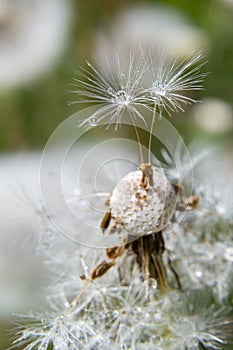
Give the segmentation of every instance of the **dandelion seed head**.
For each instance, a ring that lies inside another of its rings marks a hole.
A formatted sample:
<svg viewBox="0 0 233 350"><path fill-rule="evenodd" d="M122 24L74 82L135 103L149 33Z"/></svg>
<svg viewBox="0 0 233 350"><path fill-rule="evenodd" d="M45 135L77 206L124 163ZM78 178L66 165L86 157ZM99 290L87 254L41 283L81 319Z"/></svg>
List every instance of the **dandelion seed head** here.
<svg viewBox="0 0 233 350"><path fill-rule="evenodd" d="M127 231L136 236L150 233L151 232L157 232L164 228L168 223L172 215L175 208L176 197L174 188L167 179L163 172L158 168L152 166L152 176L154 185L147 188L143 187L142 181L143 175L143 171L139 170L131 172L120 181L114 189L110 198L110 205L112 217L114 218L116 223L123 225Z"/></svg>
<svg viewBox="0 0 233 350"><path fill-rule="evenodd" d="M89 70L80 68L80 77L76 79L74 85L75 89L71 92L77 94L78 100L70 103L76 103L80 102L101 104L95 114L81 123L81 125L91 124L91 121L94 117L98 123L102 122L112 122L118 125L120 124L125 111L128 111L133 118L140 118L144 121L144 118L137 108L144 105L145 95L145 90L142 84L142 76L146 68L145 58L140 60L136 59L133 50L130 51L129 62L122 58L120 50L115 53L113 60L114 62L114 69L108 61L105 62L105 71L98 67L98 63L95 65L91 63L88 63Z"/></svg>
<svg viewBox="0 0 233 350"><path fill-rule="evenodd" d="M200 53L190 57L180 62L176 61L169 63L166 58L166 55L162 49L161 56L154 57L154 55L150 52L148 65L151 73L149 76L152 77L151 85L148 89L151 101L156 104L161 116L164 110L171 116L171 112L183 112L185 105L197 102L196 100L191 97L187 96L187 92L202 89L202 83L206 74L200 72L204 63L202 63L203 55Z"/></svg>
<svg viewBox="0 0 233 350"><path fill-rule="evenodd" d="M88 63L89 70L85 69L81 69L80 78L75 79L75 89L71 92L77 94L78 100L71 103L83 102L101 104L95 113L81 122L81 126L88 124L95 127L99 122L116 123L116 128L121 122L126 111L132 120L140 119L145 122L141 108L152 110L156 107L161 116L165 110L170 116L172 112L177 112L184 111L184 106L191 103L198 102L192 97L186 96L186 92L202 89L202 83L206 74L201 73L202 61L203 56L201 53L190 57L181 61L167 62L164 50L160 50L160 55L155 58L151 53L147 56L144 55L141 47L139 50L141 54L140 60L137 56L135 48L131 48L129 56L129 64L125 63L125 56L123 60L120 50L116 52L114 59L115 65L111 64L107 61L105 65L105 70L103 71L92 64ZM91 121L95 119L95 124Z"/></svg>

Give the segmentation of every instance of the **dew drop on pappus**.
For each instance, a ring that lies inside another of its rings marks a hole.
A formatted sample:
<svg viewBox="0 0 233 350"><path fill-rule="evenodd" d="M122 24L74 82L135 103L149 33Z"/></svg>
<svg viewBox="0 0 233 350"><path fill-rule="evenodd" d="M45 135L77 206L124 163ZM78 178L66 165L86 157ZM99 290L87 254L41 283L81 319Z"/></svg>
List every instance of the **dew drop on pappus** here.
<svg viewBox="0 0 233 350"><path fill-rule="evenodd" d="M233 262L233 247L230 247L226 248L224 255L224 258L229 261L232 262Z"/></svg>
<svg viewBox="0 0 233 350"><path fill-rule="evenodd" d="M96 126L97 124L97 118L95 117L91 118L90 117L89 124L91 126Z"/></svg>

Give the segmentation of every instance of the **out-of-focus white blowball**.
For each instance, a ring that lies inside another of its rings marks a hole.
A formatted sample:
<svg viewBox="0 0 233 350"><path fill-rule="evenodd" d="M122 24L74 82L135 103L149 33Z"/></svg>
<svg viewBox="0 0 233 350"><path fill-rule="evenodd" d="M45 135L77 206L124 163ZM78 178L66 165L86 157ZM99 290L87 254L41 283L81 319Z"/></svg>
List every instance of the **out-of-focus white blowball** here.
<svg viewBox="0 0 233 350"><path fill-rule="evenodd" d="M69 1L63 0L32 0L28 1L22 0L14 0L10 1L4 0L0 0L0 89L8 88L29 81L34 78L47 71L53 66L56 59L62 52L64 48L68 32L70 20L70 10Z"/></svg>
<svg viewBox="0 0 233 350"><path fill-rule="evenodd" d="M220 0L220 2L221 2L227 6L228 6L233 9L233 0Z"/></svg>
<svg viewBox="0 0 233 350"><path fill-rule="evenodd" d="M192 111L194 119L200 128L210 133L214 133L219 134L227 132L233 128L233 112L231 106L226 102L222 100L215 98L207 98L202 101L202 103L194 106Z"/></svg>
<svg viewBox="0 0 233 350"><path fill-rule="evenodd" d="M156 6L139 6L123 12L117 16L110 31L108 36L99 33L96 42L98 57L105 57L108 53L112 51L112 46L118 43L121 47L126 48L139 43L145 48L153 45L153 48L161 47L166 49L166 53L171 56L172 59L178 57L184 57L194 50L202 50L208 46L208 41L204 32L192 25L187 18L173 10L166 7Z"/></svg>

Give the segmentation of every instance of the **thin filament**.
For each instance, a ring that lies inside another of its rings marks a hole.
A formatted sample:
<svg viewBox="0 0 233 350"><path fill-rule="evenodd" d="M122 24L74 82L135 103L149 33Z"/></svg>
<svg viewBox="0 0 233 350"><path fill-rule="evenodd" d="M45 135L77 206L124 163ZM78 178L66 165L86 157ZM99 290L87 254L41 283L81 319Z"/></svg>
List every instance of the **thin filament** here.
<svg viewBox="0 0 233 350"><path fill-rule="evenodd" d="M141 142L137 127L134 120L132 116L130 116L131 118L132 123L135 131L136 137L138 143L139 151L141 161L142 165L144 162L142 148Z"/></svg>
<svg viewBox="0 0 233 350"><path fill-rule="evenodd" d="M151 153L152 137L153 128L155 121L156 105L155 103L154 106L153 113L152 117L152 120L151 124L149 137L148 148L148 163L151 164Z"/></svg>
<svg viewBox="0 0 233 350"><path fill-rule="evenodd" d="M93 280L89 280L80 292L72 301L70 304L70 306L69 311L73 311L73 310L84 293L90 286L92 284Z"/></svg>

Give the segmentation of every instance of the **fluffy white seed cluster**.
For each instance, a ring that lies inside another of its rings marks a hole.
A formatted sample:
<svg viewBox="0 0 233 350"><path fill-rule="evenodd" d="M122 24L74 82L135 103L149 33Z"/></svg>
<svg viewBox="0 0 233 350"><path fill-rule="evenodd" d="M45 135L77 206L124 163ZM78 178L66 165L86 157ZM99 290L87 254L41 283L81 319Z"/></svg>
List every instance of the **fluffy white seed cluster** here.
<svg viewBox="0 0 233 350"><path fill-rule="evenodd" d="M171 289L164 293L158 289L156 281L142 281L141 274L133 252L126 251L117 261L118 265L89 285L88 280L94 267L106 258L105 251L78 246L64 237L60 237L55 228L51 229L51 225L43 212L42 223L43 233L38 241L36 252L45 263L46 274L50 282L45 289L45 294L38 303L37 309L41 312L33 312L25 317L19 316L16 338L11 349L39 350L178 350L223 349L232 342L233 313L232 262L233 240L232 219L213 208L219 204L213 194L217 189L208 192L208 198L212 195L211 210L198 211L186 214L181 226L170 221L175 209L176 195L173 185L161 170L152 166L152 172L143 180L143 169L131 172L118 183L110 197L110 206L114 220L136 236L149 233L152 229L163 230L166 250L164 254L169 285L173 286L176 282L174 270L178 275L184 290ZM176 111L181 109L182 105L193 101L177 92L199 89L203 76L199 71L200 65L195 69L193 65L199 62L201 55L196 56L183 62L175 68L175 64L170 65L143 59L139 65L131 53L129 69L123 70L120 60L117 58L117 68L119 73L117 77L103 75L91 65L91 73L86 72L86 81L81 84L82 89L75 92L90 101L103 103L95 114L83 122L95 125L102 120L112 120L119 123L126 108L133 118L143 118L136 108L141 104L149 108L156 103L160 111ZM151 76L153 81L146 88L141 86L144 74L152 62L154 66ZM71 304L77 294L81 295L76 304ZM165 229L169 220L172 227L172 232ZM190 172L186 168L182 175L189 178ZM89 207L85 218L88 220L92 214ZM174 169L169 172L169 163L166 174L174 173ZM78 294L86 287L84 293ZM90 234L82 231L82 235Z"/></svg>
<svg viewBox="0 0 233 350"><path fill-rule="evenodd" d="M218 206L215 187L212 191L208 186L207 197L203 186L197 186L197 194L202 194L202 206L206 208L211 204L211 210L191 212L187 214L182 225L174 225L172 233L164 231L165 243L169 257L179 276L184 288L183 292L174 289L162 294L157 288L156 280L148 286L147 282L141 280L140 273L132 255L126 254L119 263L118 268L113 267L109 273L95 281L83 295L78 304L71 311L70 303L87 282L78 277L84 273L88 276L92 267L104 259L104 251L78 246L62 236L53 228L42 210L41 215L40 238L37 243L37 255L44 261L46 272L50 282L37 304L34 311L25 316L14 317L18 328L12 349L39 350L51 349L62 350L120 350L124 349L145 350L176 350L223 349L232 342L233 312L232 305L233 295L232 280L233 276L232 269L233 236L232 221L228 220L229 214L223 215L213 209ZM174 277L167 266L169 283L174 284ZM88 210L87 219L91 215Z"/></svg>
<svg viewBox="0 0 233 350"><path fill-rule="evenodd" d="M183 112L185 105L197 102L192 95L193 91L202 89L202 82L207 73L201 73L201 69L204 64L203 59L203 55L199 53L177 62L169 62L163 50L161 55L153 55L150 53L147 58L141 50L131 50L127 61L122 55L120 51L116 52L114 59L115 72L112 72L113 63L106 62L104 66L105 70L88 62L88 66L91 70L81 69L79 78L75 79L74 90L70 91L78 96L77 100L70 103L86 102L87 103L101 104L97 112L81 122L81 125L97 125L101 123L120 125L125 112L129 112L129 117L133 118L134 122L138 118L145 121L141 108L152 110L156 107L162 117L164 110L169 116L173 112Z"/></svg>

